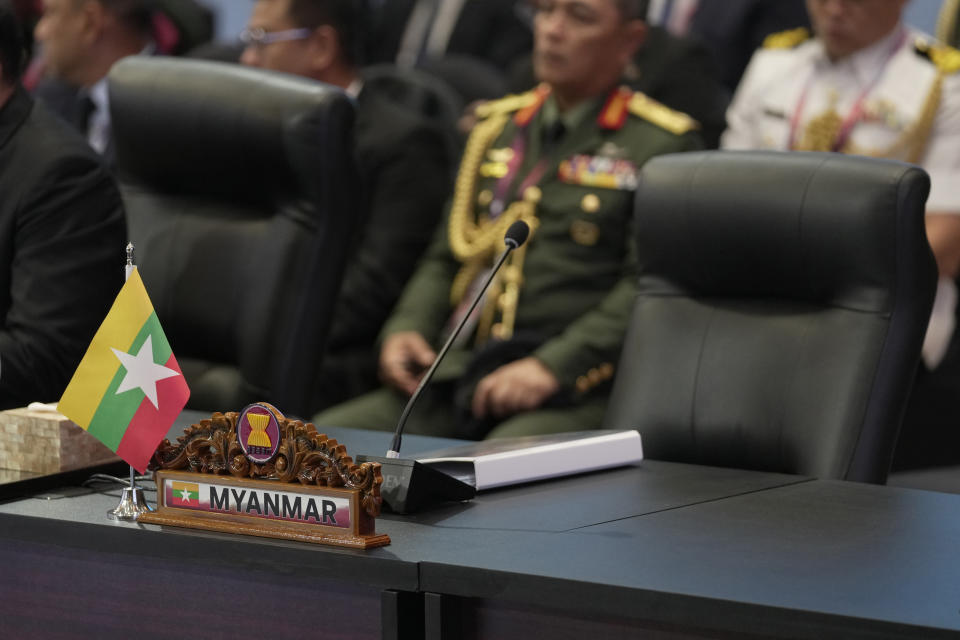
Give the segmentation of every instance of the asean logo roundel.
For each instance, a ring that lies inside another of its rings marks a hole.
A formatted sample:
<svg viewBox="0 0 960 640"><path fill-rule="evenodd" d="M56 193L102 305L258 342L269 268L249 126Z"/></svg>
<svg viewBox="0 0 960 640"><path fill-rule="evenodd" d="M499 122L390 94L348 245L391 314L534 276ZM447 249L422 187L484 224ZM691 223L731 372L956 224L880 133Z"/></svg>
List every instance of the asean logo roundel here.
<svg viewBox="0 0 960 640"><path fill-rule="evenodd" d="M266 463L273 459L279 449L280 439L279 424L275 408L265 403L257 403L247 406L242 412L237 423L237 438L245 454L250 461L259 464Z"/></svg>

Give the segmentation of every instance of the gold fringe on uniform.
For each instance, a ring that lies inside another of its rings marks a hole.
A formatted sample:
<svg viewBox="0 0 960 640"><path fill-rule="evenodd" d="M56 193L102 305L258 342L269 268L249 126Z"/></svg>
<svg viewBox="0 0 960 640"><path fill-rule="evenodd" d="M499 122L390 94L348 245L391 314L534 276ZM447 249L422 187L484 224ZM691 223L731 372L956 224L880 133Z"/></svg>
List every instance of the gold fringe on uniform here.
<svg viewBox="0 0 960 640"><path fill-rule="evenodd" d="M935 34L938 40L951 46L956 46L957 42L957 24L958 12L960 12L960 0L943 0L936 23L936 29Z"/></svg>
<svg viewBox="0 0 960 640"><path fill-rule="evenodd" d="M474 207L477 177L487 150L503 130L510 118L509 114L497 113L478 123L474 128L467 142L456 183L451 208L448 233L450 248L455 258L463 264L453 282L450 293L451 305L456 306L464 297L471 283L488 267L494 255L504 250L503 237L510 225L521 218L531 227L531 236L537 225L535 201L523 200L513 202L495 219L485 216L477 216ZM526 249L526 244L513 252L491 286L476 332L477 342L483 342L492 332L497 339L507 339L512 335ZM498 311L501 316L501 322L494 324Z"/></svg>

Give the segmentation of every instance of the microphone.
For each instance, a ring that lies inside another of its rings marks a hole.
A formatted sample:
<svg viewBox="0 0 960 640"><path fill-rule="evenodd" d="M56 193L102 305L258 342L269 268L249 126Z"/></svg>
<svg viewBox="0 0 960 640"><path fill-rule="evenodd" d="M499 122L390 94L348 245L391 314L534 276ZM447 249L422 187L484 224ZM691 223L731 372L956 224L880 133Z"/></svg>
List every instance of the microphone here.
<svg viewBox="0 0 960 640"><path fill-rule="evenodd" d="M402 433L407 419L423 390L428 384L438 366L476 308L492 281L511 252L523 244L528 238L530 229L527 223L521 220L517 220L511 224L505 235L504 241L506 248L497 260L472 302L468 310L450 335L429 369L424 375L400 416L390 448L386 454L386 458L398 458L401 445Z"/></svg>
<svg viewBox="0 0 960 640"><path fill-rule="evenodd" d="M416 461L399 459L403 430L408 417L423 391L433 377L435 371L466 324L494 278L512 251L523 245L529 237L530 229L526 222L517 219L506 231L504 241L506 248L500 255L471 303L470 307L447 339L431 366L423 376L400 416L389 450L385 457L357 456L358 461L372 461L380 463L384 481L381 492L385 502L395 513L410 513L432 502L455 500L468 500L476 495L475 487Z"/></svg>
<svg viewBox="0 0 960 640"><path fill-rule="evenodd" d="M505 234L504 242L507 247L507 253L518 248L525 243L528 238L530 230L529 225L522 220L517 220L509 227Z"/></svg>

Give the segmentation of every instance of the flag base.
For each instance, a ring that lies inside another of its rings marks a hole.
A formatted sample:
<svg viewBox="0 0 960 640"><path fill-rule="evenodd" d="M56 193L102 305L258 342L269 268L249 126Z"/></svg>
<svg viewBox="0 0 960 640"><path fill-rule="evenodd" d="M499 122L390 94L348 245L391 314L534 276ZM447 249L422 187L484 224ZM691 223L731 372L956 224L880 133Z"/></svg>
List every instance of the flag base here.
<svg viewBox="0 0 960 640"><path fill-rule="evenodd" d="M127 487L122 490L122 495L119 504L114 509L107 511L108 519L128 521L136 521L142 513L148 513L153 511L146 502L142 487Z"/></svg>

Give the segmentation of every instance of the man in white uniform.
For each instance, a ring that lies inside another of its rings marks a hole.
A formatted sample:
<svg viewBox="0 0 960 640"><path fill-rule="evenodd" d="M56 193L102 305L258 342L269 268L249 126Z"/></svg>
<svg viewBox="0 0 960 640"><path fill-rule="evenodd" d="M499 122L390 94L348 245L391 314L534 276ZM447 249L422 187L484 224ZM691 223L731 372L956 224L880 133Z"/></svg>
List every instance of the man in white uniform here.
<svg viewBox="0 0 960 640"><path fill-rule="evenodd" d="M721 148L828 151L895 159L919 164L931 174L932 188L927 204L927 233L941 273L937 299L923 351L923 361L929 370L937 368L946 353L954 330L957 299L956 279L960 272L960 86L960 51L935 43L932 38L903 25L901 16L907 0L806 0L816 38L803 29L773 35L753 57L728 111L728 128L721 140Z"/></svg>

